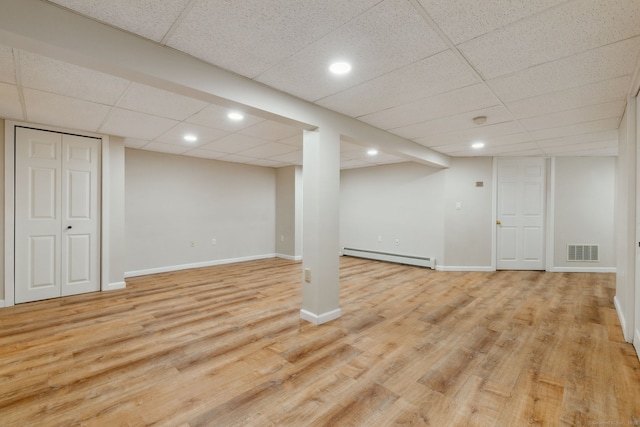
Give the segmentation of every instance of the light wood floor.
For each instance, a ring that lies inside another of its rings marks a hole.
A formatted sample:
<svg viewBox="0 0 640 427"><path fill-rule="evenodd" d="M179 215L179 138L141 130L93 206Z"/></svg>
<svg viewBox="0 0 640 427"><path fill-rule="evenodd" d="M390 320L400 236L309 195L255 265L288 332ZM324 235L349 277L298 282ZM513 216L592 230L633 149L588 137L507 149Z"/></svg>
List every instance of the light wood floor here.
<svg viewBox="0 0 640 427"><path fill-rule="evenodd" d="M299 319L301 265L276 259L141 277L128 281L128 289L32 303L0 310L0 426L92 425L238 426L377 426L410 425L452 426L601 425L640 425L640 363L631 345L624 343L613 304L614 276L606 274L570 274L535 272L451 273L343 257L341 261L341 319L317 327Z"/></svg>

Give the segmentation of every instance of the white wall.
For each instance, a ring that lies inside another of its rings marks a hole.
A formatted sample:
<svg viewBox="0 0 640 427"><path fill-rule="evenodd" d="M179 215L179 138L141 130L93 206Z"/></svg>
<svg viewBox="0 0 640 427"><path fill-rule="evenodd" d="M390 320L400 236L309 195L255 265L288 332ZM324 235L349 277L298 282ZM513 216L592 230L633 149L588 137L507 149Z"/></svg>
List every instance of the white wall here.
<svg viewBox="0 0 640 427"><path fill-rule="evenodd" d="M275 253L275 220L276 176L275 169L158 153L139 150L127 149L125 157L126 186L125 190L126 252L126 269L128 275L142 274L200 265L208 265L236 260L272 257ZM215 237L216 245L211 244Z"/></svg>
<svg viewBox="0 0 640 427"><path fill-rule="evenodd" d="M555 159L554 224L554 248L553 267L557 269L567 268L572 269L614 269L616 265L615 248L615 227L614 204L616 172L616 157L559 157ZM572 262L567 260L567 244L599 244L600 262Z"/></svg>
<svg viewBox="0 0 640 427"><path fill-rule="evenodd" d="M450 168L446 170L444 240L444 258L441 263L448 269L458 270L467 268L477 270L492 269L492 236L494 219L493 214L492 188L493 184L493 159L484 157L479 158L452 158ZM476 182L482 182L483 187L476 187Z"/></svg>
<svg viewBox="0 0 640 427"><path fill-rule="evenodd" d="M438 264L444 255L444 220L445 170L433 168L413 163L400 163L387 165L356 169L343 170L341 174L340 215L340 225L341 247L379 251L407 255L435 257ZM399 245L395 245L395 239L399 239Z"/></svg>
<svg viewBox="0 0 640 427"><path fill-rule="evenodd" d="M302 170L301 166L289 166L276 169L276 227L275 231L276 247L276 252L278 256L294 260L300 260L302 256Z"/></svg>
<svg viewBox="0 0 640 427"><path fill-rule="evenodd" d="M4 242L5 236L5 209L4 205L5 197L4 179L5 173L4 166L5 168L5 121L0 118L0 177L2 177L2 185L0 185L0 204L2 205L2 209L0 213L0 242ZM0 244L0 277L4 279L5 270L4 269L4 244ZM4 284L0 288L0 301L5 299L4 290ZM3 303L0 303L0 307L2 307Z"/></svg>

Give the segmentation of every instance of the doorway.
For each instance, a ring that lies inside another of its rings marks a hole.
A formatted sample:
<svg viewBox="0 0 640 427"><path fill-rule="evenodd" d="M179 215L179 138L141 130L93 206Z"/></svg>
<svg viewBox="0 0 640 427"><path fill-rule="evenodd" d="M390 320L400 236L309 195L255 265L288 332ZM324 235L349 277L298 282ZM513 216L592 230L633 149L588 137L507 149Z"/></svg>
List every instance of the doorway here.
<svg viewBox="0 0 640 427"><path fill-rule="evenodd" d="M497 178L497 216L496 220L497 246L496 269L501 270L545 270L544 253L546 181L546 158L510 158L498 159Z"/></svg>
<svg viewBox="0 0 640 427"><path fill-rule="evenodd" d="M101 139L16 126L15 135L15 302L20 303L96 291L100 291L100 234L101 218L100 213Z"/></svg>

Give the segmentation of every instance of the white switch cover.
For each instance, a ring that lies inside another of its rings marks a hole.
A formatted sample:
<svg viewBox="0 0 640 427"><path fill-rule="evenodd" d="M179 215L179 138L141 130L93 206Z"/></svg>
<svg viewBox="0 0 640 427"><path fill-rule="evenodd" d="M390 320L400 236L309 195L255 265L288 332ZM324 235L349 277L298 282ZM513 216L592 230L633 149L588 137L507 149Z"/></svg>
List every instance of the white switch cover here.
<svg viewBox="0 0 640 427"><path fill-rule="evenodd" d="M304 271L304 278L305 282L310 283L311 281L311 269L309 268L305 268Z"/></svg>
<svg viewBox="0 0 640 427"><path fill-rule="evenodd" d="M456 202L456 210L461 210L462 207L461 202Z"/></svg>

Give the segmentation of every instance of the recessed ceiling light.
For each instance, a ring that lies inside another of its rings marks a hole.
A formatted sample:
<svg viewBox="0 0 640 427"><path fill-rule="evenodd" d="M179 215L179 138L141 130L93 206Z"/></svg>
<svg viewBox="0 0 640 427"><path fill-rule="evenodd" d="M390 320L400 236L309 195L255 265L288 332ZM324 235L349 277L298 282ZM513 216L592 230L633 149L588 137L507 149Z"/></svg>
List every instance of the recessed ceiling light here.
<svg viewBox="0 0 640 427"><path fill-rule="evenodd" d="M196 135L190 134L188 134L184 136L184 140L187 142L196 142L198 139Z"/></svg>
<svg viewBox="0 0 640 427"><path fill-rule="evenodd" d="M330 72L337 75L342 75L346 74L350 72L352 68L350 64L346 62L333 62L329 67Z"/></svg>
<svg viewBox="0 0 640 427"><path fill-rule="evenodd" d="M485 143L480 141L479 141L472 144L472 148L476 149L480 149L484 147L485 147Z"/></svg>
<svg viewBox="0 0 640 427"><path fill-rule="evenodd" d="M376 149L369 149L367 152L368 155L373 156L377 155L378 154L378 150Z"/></svg>
<svg viewBox="0 0 640 427"><path fill-rule="evenodd" d="M244 119L244 115L238 112L231 112L226 116L230 119L235 121L239 121Z"/></svg>

